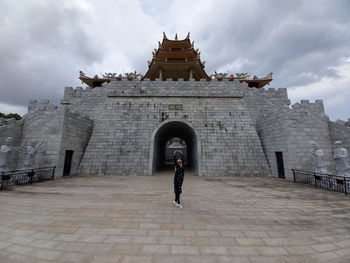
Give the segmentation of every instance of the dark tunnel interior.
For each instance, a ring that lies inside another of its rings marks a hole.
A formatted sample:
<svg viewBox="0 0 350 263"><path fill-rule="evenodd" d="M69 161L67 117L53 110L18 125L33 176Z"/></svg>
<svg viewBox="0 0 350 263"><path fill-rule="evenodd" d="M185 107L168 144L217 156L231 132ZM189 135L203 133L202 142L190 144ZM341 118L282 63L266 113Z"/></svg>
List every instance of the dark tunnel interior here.
<svg viewBox="0 0 350 263"><path fill-rule="evenodd" d="M174 122L169 122L160 127L156 134L154 138L153 159L153 173L168 168L173 168L173 164L172 166L166 165L165 158L166 143L172 138L176 137L181 138L185 142L187 150L187 161L184 167L192 169L196 171L198 163L197 148L197 140L196 135L193 129L185 123L177 121L172 121Z"/></svg>

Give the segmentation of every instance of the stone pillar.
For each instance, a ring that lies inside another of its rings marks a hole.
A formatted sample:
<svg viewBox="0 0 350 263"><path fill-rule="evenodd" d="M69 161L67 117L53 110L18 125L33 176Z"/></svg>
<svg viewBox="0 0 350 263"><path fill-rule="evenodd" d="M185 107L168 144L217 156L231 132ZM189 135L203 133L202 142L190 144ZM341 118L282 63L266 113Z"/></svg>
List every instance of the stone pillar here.
<svg viewBox="0 0 350 263"><path fill-rule="evenodd" d="M193 79L193 71L191 67L189 75L189 79Z"/></svg>
<svg viewBox="0 0 350 263"><path fill-rule="evenodd" d="M159 79L162 80L163 80L163 71L160 67L159 74Z"/></svg>

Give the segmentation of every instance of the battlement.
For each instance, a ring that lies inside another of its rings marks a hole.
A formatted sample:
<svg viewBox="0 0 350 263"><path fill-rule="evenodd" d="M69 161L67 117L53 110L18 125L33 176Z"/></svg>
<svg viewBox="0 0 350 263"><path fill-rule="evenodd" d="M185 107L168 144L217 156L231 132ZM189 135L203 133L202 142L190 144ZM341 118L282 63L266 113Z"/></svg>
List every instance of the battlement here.
<svg viewBox="0 0 350 263"><path fill-rule="evenodd" d="M246 91L246 95L248 98L251 97L261 98L262 99L278 105L290 105L290 101L288 98L287 88L279 88L278 89L272 88L265 89L263 88L259 89L253 88L248 88L247 86Z"/></svg>
<svg viewBox="0 0 350 263"><path fill-rule="evenodd" d="M348 127L350 128L350 119L349 117L347 121L341 120L339 119L334 122L343 126Z"/></svg>
<svg viewBox="0 0 350 263"><path fill-rule="evenodd" d="M101 87L107 87L111 85L119 86L131 86L129 87L138 86L148 86L146 87L155 86L160 86L164 87L173 86L184 86L191 87L196 86L207 87L228 86L238 86L244 88L248 87L248 84L244 82L242 83L237 79L232 80L227 79L219 80L215 79L209 80L205 79L201 79L197 82L195 79L185 80L181 78L174 80L170 78L164 81L158 78L154 80L146 79L142 80L134 79L120 78L122 79L114 79L107 83L103 83ZM72 91L70 88L70 92Z"/></svg>
<svg viewBox="0 0 350 263"><path fill-rule="evenodd" d="M287 93L287 89L285 88L276 88L278 89L272 88L265 89L263 88L259 89L251 88L252 91L258 93L262 95L265 95L269 97L285 98L289 97L288 96Z"/></svg>
<svg viewBox="0 0 350 263"><path fill-rule="evenodd" d="M221 81L208 81L204 78L203 81L187 81L181 80L175 81L171 80L163 81L157 79L153 81L112 81L107 84L103 84L103 89L107 92L107 96L146 96L150 97L155 96L166 96L189 97L189 96L196 97L233 97L242 98L244 92L245 86L238 81L237 82ZM96 88L95 90L100 88Z"/></svg>
<svg viewBox="0 0 350 263"><path fill-rule="evenodd" d="M65 92L64 90L65 94L67 92L77 93L84 92L89 92L93 89L92 88L88 86L84 88L80 86L79 86L75 88L71 87L65 87Z"/></svg>
<svg viewBox="0 0 350 263"><path fill-rule="evenodd" d="M31 100L29 103L28 109L28 113L33 113L38 111L53 112L57 110L58 106L57 106L53 104L48 100L36 101L38 100Z"/></svg>
<svg viewBox="0 0 350 263"><path fill-rule="evenodd" d="M79 86L75 88L71 87L65 87L64 94L64 96L68 95L70 97L80 97L87 93L91 92L92 88L88 86L89 87L84 88Z"/></svg>
<svg viewBox="0 0 350 263"><path fill-rule="evenodd" d="M315 109L316 110L320 110L320 108L323 112L324 110L323 100L315 100L315 102L314 103L309 101L310 100L301 100L300 103L298 102L292 105L292 109L297 110L311 110Z"/></svg>
<svg viewBox="0 0 350 263"><path fill-rule="evenodd" d="M0 118L0 127L7 127L13 125L19 125L23 124L23 119L19 120L17 120L14 118L7 119L5 118Z"/></svg>
<svg viewBox="0 0 350 263"><path fill-rule="evenodd" d="M325 113L324 108L323 100L315 100L315 102L311 102L308 100L301 100L300 103L298 102L292 105L290 110L292 111L290 112L301 113L299 112L307 113L313 115L317 115L322 117L326 117L328 118Z"/></svg>
<svg viewBox="0 0 350 263"><path fill-rule="evenodd" d="M85 96L85 95L90 93L93 89L92 88L88 86L84 88L80 86L79 86L75 88L71 87L65 87L64 93L64 97L65 98L61 99L61 104L70 104L70 99L79 98Z"/></svg>

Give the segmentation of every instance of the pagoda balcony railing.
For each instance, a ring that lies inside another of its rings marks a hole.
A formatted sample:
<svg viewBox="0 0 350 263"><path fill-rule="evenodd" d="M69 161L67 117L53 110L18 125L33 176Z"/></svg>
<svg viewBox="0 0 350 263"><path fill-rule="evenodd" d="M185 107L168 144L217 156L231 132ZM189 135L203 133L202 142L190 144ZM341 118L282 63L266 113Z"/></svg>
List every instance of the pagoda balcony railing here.
<svg viewBox="0 0 350 263"><path fill-rule="evenodd" d="M54 167L45 167L33 169L22 170L2 172L0 174L0 190L10 189L11 188L17 185L28 184L30 184L47 180L54 180L54 175L56 167L57 166L52 166Z"/></svg>
<svg viewBox="0 0 350 263"><path fill-rule="evenodd" d="M345 193L346 196L350 191L350 177L342 176L338 176L330 174L318 173L311 171L292 169L293 175L293 179L295 183L302 183L312 185L316 187L314 188L319 188L333 191Z"/></svg>

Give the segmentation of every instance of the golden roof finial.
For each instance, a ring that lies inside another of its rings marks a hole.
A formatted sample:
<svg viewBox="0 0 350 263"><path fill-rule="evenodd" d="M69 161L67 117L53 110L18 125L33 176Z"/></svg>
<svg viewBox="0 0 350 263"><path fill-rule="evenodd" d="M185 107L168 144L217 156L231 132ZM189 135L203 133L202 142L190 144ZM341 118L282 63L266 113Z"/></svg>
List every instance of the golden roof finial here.
<svg viewBox="0 0 350 263"><path fill-rule="evenodd" d="M175 36L175 40L178 40L178 37L176 32Z"/></svg>

